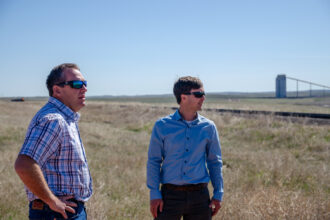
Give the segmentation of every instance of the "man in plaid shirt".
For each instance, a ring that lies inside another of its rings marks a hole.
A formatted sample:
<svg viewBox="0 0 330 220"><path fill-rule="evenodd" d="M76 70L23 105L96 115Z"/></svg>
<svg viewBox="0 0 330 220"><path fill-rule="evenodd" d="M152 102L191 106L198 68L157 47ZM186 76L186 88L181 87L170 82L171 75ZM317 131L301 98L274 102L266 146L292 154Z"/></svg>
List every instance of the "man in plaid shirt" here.
<svg viewBox="0 0 330 220"><path fill-rule="evenodd" d="M53 68L48 77L46 82L50 97L48 101L34 117L29 126L24 143L15 163L15 168L17 173L25 185L29 202L29 218L32 219L70 219L87 219L84 203L92 196L92 181L89 170L83 145L80 136L78 125L79 115L78 111L85 106L85 94L87 90L87 83L76 64L66 63Z"/></svg>

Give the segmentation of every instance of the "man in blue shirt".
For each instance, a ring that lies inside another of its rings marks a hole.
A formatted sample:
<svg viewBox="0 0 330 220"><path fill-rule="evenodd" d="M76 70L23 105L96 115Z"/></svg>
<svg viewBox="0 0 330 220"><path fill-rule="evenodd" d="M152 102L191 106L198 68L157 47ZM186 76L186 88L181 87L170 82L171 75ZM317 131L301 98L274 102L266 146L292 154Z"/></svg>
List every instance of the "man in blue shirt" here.
<svg viewBox="0 0 330 220"><path fill-rule="evenodd" d="M220 144L217 130L214 122L198 114L197 111L201 110L205 97L203 85L199 78L187 76L180 78L175 82L173 92L180 107L175 113L160 119L155 124L152 133L148 152L147 173L147 185L150 190L150 210L154 218L158 220L169 219L181 219L182 215L184 220L203 220L210 219L217 213L221 206L221 202L223 195L222 162ZM207 186L210 179L213 186L213 197L211 201ZM161 191L159 188L161 183Z"/></svg>
<svg viewBox="0 0 330 220"><path fill-rule="evenodd" d="M29 218L32 219L70 219L83 220L87 219L84 204L92 195L92 181L87 162L84 148L80 136L78 125L79 115L78 111L85 106L85 94L87 90L87 83L76 64L66 63L53 68L46 82L50 96L48 101L33 118L29 126L24 143L15 163L15 168L17 173L25 185L26 190L29 202Z"/></svg>

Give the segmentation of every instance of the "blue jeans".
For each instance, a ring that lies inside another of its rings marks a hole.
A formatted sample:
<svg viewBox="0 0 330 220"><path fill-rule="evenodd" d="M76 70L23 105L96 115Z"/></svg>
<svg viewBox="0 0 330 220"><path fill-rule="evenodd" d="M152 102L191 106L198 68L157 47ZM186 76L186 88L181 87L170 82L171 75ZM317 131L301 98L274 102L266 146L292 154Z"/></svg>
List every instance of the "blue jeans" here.
<svg viewBox="0 0 330 220"><path fill-rule="evenodd" d="M161 188L163 199L164 204L162 212L158 211L156 220L180 220L182 216L184 220L211 220L212 216L212 211L209 206L210 202L209 192L207 187L196 191L179 191Z"/></svg>
<svg viewBox="0 0 330 220"><path fill-rule="evenodd" d="M55 220L53 219L59 220L63 220L64 218L61 214L50 209L50 207L45 203L40 200L35 200L29 203L29 219L32 220ZM83 202L76 201L72 201L76 203L77 203L77 207L72 207L75 211L77 213L66 212L68 219L81 220L87 220L87 216L84 204Z"/></svg>

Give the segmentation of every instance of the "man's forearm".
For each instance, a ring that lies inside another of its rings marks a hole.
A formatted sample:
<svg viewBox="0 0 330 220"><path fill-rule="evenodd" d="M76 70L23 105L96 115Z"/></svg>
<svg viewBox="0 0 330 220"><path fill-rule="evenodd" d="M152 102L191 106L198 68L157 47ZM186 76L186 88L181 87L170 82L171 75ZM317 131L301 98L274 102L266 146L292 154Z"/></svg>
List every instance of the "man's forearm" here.
<svg viewBox="0 0 330 220"><path fill-rule="evenodd" d="M31 192L43 201L49 205L50 209L59 213L67 220L67 216L66 211L73 213L76 211L72 208L78 206L74 203L66 200L74 197L72 196L66 196L61 199L56 197L50 190L44 177L42 171L37 163L33 159L28 156L24 155L19 155L15 163L15 169L17 173L25 185L29 188Z"/></svg>
<svg viewBox="0 0 330 220"><path fill-rule="evenodd" d="M19 155L15 163L15 169L17 173L25 185L29 188L31 192L37 196L46 203L48 204L56 200L56 198L49 188L43 175L42 171L39 166L33 159L28 156L24 155Z"/></svg>
<svg viewBox="0 0 330 220"><path fill-rule="evenodd" d="M150 159L150 155L147 162L147 186L150 190L150 200L159 199L163 198L162 197L159 189L160 181L160 172L162 159L156 159L154 158Z"/></svg>

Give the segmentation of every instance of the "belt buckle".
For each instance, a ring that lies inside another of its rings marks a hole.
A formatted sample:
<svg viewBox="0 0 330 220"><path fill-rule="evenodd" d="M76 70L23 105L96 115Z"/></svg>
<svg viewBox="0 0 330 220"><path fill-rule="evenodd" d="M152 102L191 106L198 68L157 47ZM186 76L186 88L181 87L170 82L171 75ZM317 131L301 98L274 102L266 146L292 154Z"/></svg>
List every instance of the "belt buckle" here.
<svg viewBox="0 0 330 220"><path fill-rule="evenodd" d="M40 200L36 200L32 201L32 209L35 210L43 210L44 206L44 203Z"/></svg>

